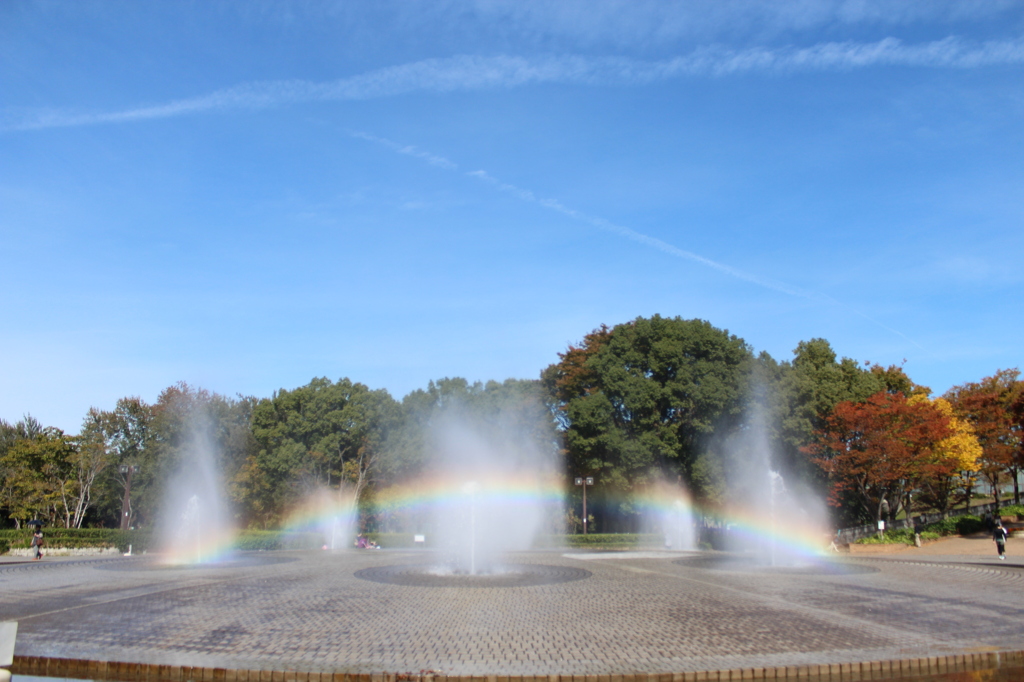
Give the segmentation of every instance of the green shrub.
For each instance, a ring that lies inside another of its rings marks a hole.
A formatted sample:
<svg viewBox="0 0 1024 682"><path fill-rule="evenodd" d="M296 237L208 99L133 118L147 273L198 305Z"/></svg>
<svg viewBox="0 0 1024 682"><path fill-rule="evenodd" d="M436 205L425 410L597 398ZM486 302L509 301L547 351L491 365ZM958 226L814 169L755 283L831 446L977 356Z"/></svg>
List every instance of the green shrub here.
<svg viewBox="0 0 1024 682"><path fill-rule="evenodd" d="M940 520L936 522L929 524L924 527L925 531L934 532L942 536L958 534L956 523L957 519L955 517Z"/></svg>
<svg viewBox="0 0 1024 682"><path fill-rule="evenodd" d="M556 540L562 540L564 546L575 548L615 549L630 549L642 546L664 546L664 536L656 534L620 533L600 533L598 534L555 536Z"/></svg>
<svg viewBox="0 0 1024 682"><path fill-rule="evenodd" d="M276 550L281 548L281 533L277 531L244 531L239 534L234 543L236 548L240 550L252 551L267 550Z"/></svg>
<svg viewBox="0 0 1024 682"><path fill-rule="evenodd" d="M10 543L5 539L0 539L0 555L5 554L10 550Z"/></svg>
<svg viewBox="0 0 1024 682"><path fill-rule="evenodd" d="M914 532L912 528L900 528L902 529L888 530L883 532L880 536L876 534L857 540L855 544L914 544Z"/></svg>
<svg viewBox="0 0 1024 682"><path fill-rule="evenodd" d="M235 549L243 551L301 550L321 548L324 543L323 534L312 532L298 532L276 531L246 530L239 533L232 544Z"/></svg>
<svg viewBox="0 0 1024 682"><path fill-rule="evenodd" d="M956 520L956 531L961 535L969 535L987 530L985 522L979 517L971 515L960 516Z"/></svg>
<svg viewBox="0 0 1024 682"><path fill-rule="evenodd" d="M1020 516L1024 515L1024 505L1008 505L1001 507L1000 512L1000 516Z"/></svg>
<svg viewBox="0 0 1024 682"><path fill-rule="evenodd" d="M963 516L947 518L928 525L924 527L924 531L935 533L940 536L959 535L968 535L986 530L985 525L981 518L973 515L963 515Z"/></svg>

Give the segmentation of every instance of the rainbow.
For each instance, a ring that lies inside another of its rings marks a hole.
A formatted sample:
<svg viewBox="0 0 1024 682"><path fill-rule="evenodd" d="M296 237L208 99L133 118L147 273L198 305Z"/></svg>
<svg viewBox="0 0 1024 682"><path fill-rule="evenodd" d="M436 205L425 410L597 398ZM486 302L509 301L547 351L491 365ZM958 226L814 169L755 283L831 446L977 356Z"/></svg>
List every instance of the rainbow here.
<svg viewBox="0 0 1024 682"><path fill-rule="evenodd" d="M761 510L750 510L739 505L707 506L697 505L681 486L657 483L633 494L629 501L647 518L671 519L675 517L690 518L701 518L715 526L727 529L733 539L750 548L772 546L782 553L801 558L810 558L822 555L828 542L824 529L808 523L801 523L788 519L775 519Z"/></svg>
<svg viewBox="0 0 1024 682"><path fill-rule="evenodd" d="M471 481L442 476L435 476L417 480L414 484L397 485L378 491L373 502L383 511L415 513L430 510L439 510L464 507L468 497L477 495L486 500L488 504L510 508L543 505L561 505L564 497L564 487L562 481L554 477L547 479L524 475L503 475L499 476L477 476Z"/></svg>
<svg viewBox="0 0 1024 682"><path fill-rule="evenodd" d="M323 491L315 495L293 510L288 516L282 528L287 532L294 532L323 529L333 524L350 524L356 517L355 505L352 495L343 490L341 491Z"/></svg>
<svg viewBox="0 0 1024 682"><path fill-rule="evenodd" d="M739 538L749 547L763 547L769 544L787 555L808 559L824 555L828 535L823 529L806 524L780 520L775 521L768 515L740 508L733 507L717 510L709 515L717 519L720 525L728 529L733 538Z"/></svg>
<svg viewBox="0 0 1024 682"><path fill-rule="evenodd" d="M213 529L200 529L194 537L179 537L160 555L159 563L169 566L177 566L215 563L226 560L232 553L236 536L236 532L232 529L217 530Z"/></svg>
<svg viewBox="0 0 1024 682"><path fill-rule="evenodd" d="M700 518L714 526L726 529L741 547L762 548L770 545L787 556L810 559L822 555L827 544L827 534L822 528L780 519L773 520L770 515L736 505L704 506L697 504L680 485L655 483L621 497L618 502L627 502L646 519L656 519L662 524ZM379 511L413 517L464 508L468 497L476 495L484 504L504 509L514 516L516 508L536 508L540 506L560 511L565 503L565 479L557 476L538 477L534 474L477 475L472 482L441 475L428 476L412 483L395 485L375 491L372 502ZM338 535L334 547L350 545L359 513L350 490L325 490L312 496L291 512L282 528L287 532L322 532L328 544ZM203 532L195 541L178 542L163 556L163 563L173 565L216 562L225 559L230 553L236 536L234 531Z"/></svg>

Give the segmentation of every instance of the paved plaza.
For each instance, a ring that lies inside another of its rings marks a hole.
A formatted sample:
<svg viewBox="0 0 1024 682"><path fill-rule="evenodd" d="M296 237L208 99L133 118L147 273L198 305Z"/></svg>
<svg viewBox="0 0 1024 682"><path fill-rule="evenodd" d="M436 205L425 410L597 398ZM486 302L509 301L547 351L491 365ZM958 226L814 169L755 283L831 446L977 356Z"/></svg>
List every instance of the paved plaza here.
<svg viewBox="0 0 1024 682"><path fill-rule="evenodd" d="M0 564L0 620L19 620L17 655L231 668L365 673L434 671L451 675L562 675L652 673L836 663L1024 649L1024 561L1014 555L999 563L988 541L974 555L906 552L884 557L844 557L809 566L769 568L720 554L536 552L509 557L522 574L460 583L422 571L436 560L431 553L410 551L274 552L241 555L223 565L181 568L162 567L147 557L51 560Z"/></svg>

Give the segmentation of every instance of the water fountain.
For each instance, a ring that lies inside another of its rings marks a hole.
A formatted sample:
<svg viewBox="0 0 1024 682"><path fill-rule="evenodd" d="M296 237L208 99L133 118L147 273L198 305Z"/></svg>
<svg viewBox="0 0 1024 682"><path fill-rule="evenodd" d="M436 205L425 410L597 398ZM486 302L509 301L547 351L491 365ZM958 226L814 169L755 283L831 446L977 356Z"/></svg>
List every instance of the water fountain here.
<svg viewBox="0 0 1024 682"><path fill-rule="evenodd" d="M816 546L825 533L826 517L824 504L816 495L789 486L782 473L774 468L766 411L761 401L754 401L748 412L746 427L732 443L730 449L732 464L730 468L728 507L731 511L727 535L727 549L741 553L755 564L770 567L780 567L802 565L815 560Z"/></svg>
<svg viewBox="0 0 1024 682"><path fill-rule="evenodd" d="M689 492L681 482L671 483L661 480L646 489L638 501L641 512L641 533L661 535L664 549L676 551L691 551L696 549L696 531L692 504Z"/></svg>
<svg viewBox="0 0 1024 682"><path fill-rule="evenodd" d="M364 579L410 585L485 586L543 584L588 576L583 570L518 563L514 553L531 549L539 533L554 530L552 521L560 516L562 507L561 483L557 475L558 459L554 449L539 446L517 419L502 417L487 420L470 418L454 410L437 421L429 436L430 463L428 467L433 479L409 486L432 489L431 503L420 510L422 523L428 528L438 555L428 563L366 569L355 574Z"/></svg>
<svg viewBox="0 0 1024 682"><path fill-rule="evenodd" d="M306 496L300 505L291 511L284 525L286 534L307 533L319 536L323 549L337 551L352 547L356 532L356 514L355 489L343 483L336 487L318 486Z"/></svg>
<svg viewBox="0 0 1024 682"><path fill-rule="evenodd" d="M450 491L433 508L433 525L445 558L440 569L468 575L481 575L501 571L504 558L510 553L529 549L543 526L546 515L552 513L559 500L551 495L555 462L550 453L542 453L516 434L499 425L474 423L450 416L440 424L433 435L433 466L441 480L446 481Z"/></svg>
<svg viewBox="0 0 1024 682"><path fill-rule="evenodd" d="M163 512L157 523L158 550L164 563L175 565L207 563L221 558L230 547L234 534L230 513L223 495L223 486L217 463L217 450L204 419L198 417L190 425L189 432L180 450L181 458L165 490Z"/></svg>

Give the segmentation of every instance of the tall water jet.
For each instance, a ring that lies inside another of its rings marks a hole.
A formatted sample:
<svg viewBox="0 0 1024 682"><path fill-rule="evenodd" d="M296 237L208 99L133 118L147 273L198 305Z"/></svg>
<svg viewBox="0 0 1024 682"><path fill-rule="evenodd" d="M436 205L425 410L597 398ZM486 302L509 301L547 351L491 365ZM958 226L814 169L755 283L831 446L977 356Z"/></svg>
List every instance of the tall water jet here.
<svg viewBox="0 0 1024 682"><path fill-rule="evenodd" d="M729 549L752 555L758 563L771 566L801 564L820 551L819 545L827 524L824 504L815 494L796 485L789 485L781 472L774 467L767 413L762 400L753 401L748 411L744 430L731 442L730 451L732 464L728 478L729 488L727 545Z"/></svg>
<svg viewBox="0 0 1024 682"><path fill-rule="evenodd" d="M442 569L472 575L499 572L506 554L531 548L537 536L562 507L556 477L555 454L551 451L545 452L515 427L514 420L489 422L467 419L464 415L448 414L432 432L432 470L436 472L442 489L433 510L435 532L445 556Z"/></svg>
<svg viewBox="0 0 1024 682"><path fill-rule="evenodd" d="M315 533L321 537L323 549L339 550L351 547L356 534L356 507L355 490L350 486L342 484L335 488L323 486L317 487L308 494L299 506L290 513L284 525L287 533Z"/></svg>
<svg viewBox="0 0 1024 682"><path fill-rule="evenodd" d="M691 498L688 490L681 482L675 483L659 480L644 491L637 502L641 512L641 529L642 533L659 535L663 540L663 548L679 551L687 551L696 549L697 535Z"/></svg>
<svg viewBox="0 0 1024 682"><path fill-rule="evenodd" d="M223 494L224 487L218 464L218 450L211 436L209 421L202 415L192 415L184 437L177 448L178 462L165 490L162 512L157 525L158 548L165 562L174 565L204 563L215 560L229 550L235 534L229 509Z"/></svg>

